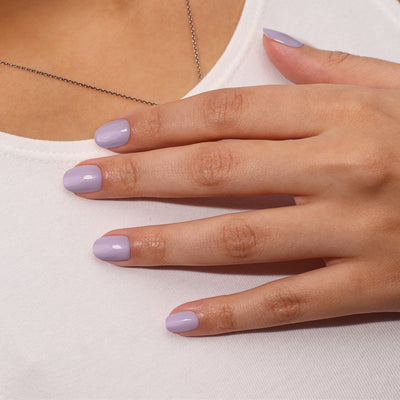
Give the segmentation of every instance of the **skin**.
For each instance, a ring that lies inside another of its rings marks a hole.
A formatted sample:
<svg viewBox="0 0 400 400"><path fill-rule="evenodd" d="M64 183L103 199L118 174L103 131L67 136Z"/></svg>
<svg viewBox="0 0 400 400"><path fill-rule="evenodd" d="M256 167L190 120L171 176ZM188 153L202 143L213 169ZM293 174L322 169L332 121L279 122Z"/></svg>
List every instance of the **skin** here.
<svg viewBox="0 0 400 400"><path fill-rule="evenodd" d="M56 0L0 0L0 30L2 59L18 64L24 65L89 84L159 103L164 103L181 98L198 83L198 79L185 1L179 0ZM55 140L69 140L92 139L94 131L106 121L120 114L149 107L142 104L71 85L31 73L0 65L0 130L17 135L36 139ZM241 15L244 0L230 0L228 9L224 0L192 0L191 6L203 76L213 67L227 46Z"/></svg>
<svg viewBox="0 0 400 400"><path fill-rule="evenodd" d="M264 38L263 43L268 56L283 74L299 86L267 86L218 90L149 108L126 105L126 112L120 104L114 108L104 100L93 102L86 98L74 108L85 94L69 88L60 97L48 98L54 83L26 86L19 71L0 97L7 100L0 104L2 129L7 131L14 120L14 134L23 134L27 117L37 138L42 138L40 131L60 135L56 140L92 137L94 129L109 119L123 116L129 120L132 128L131 141L125 146L113 149L118 155L80 162L101 167L104 183L100 192L79 195L88 199L132 197L178 197L229 196L281 193L293 194L296 204L288 207L239 213L182 223L118 229L105 234L122 234L130 237L132 258L126 262L112 262L120 266L189 265L224 265L322 258L326 266L237 293L198 300L180 305L170 312L195 311L200 321L198 329L179 334L183 336L201 336L256 329L352 314L400 311L400 214L398 203L400 192L400 67L396 64L334 52L326 52L309 47L291 48ZM30 1L0 2L0 18L16 22L23 16L15 11L25 9L26 43L11 34L10 26L0 24L3 35L20 63L43 50L28 29L38 29L39 40L46 37L45 21L61 26L51 14L53 7L43 7L42 14L31 14ZM117 81L106 81L110 74L96 75L100 81L137 88L134 75L124 72L131 59L115 74ZM68 32L82 25L77 1L56 3L74 12ZM129 2L112 2L113 22L127 14ZM88 13L90 4L96 4L97 18L111 15L100 11L109 3L100 1L95 3L79 2ZM57 48L63 55L75 43L83 55L86 50L83 44L67 40L65 46ZM75 72L89 71L95 59L88 57L88 65L79 65ZM90 26L96 38L106 22L103 18L102 24ZM13 114L16 100L25 121ZM247 139L227 142L214 142L224 138ZM0 77L3 82L10 82L9 71ZM24 53L17 43L23 43L32 54ZM75 65L68 60L64 66L67 71ZM113 53L109 60L118 59L118 49ZM115 62L111 62L105 71L114 70ZM99 49L97 61L104 53L104 49ZM165 44L163 35L157 46ZM34 20L40 17L44 12L45 20ZM117 42L114 30L110 36Z"/></svg>
<svg viewBox="0 0 400 400"><path fill-rule="evenodd" d="M327 266L277 280L243 292L197 300L180 305L170 312L194 311L199 319L199 328L178 334L185 336L202 336L257 329L353 314L400 311L400 210L398 206L400 189L400 65L379 60L320 50L307 46L292 48L263 37L264 47L269 57L285 76L299 85L263 86L216 90L181 100L123 115L131 124L131 138L127 145L112 149L119 155L88 160L78 163L97 165L102 171L103 185L99 192L79 194L85 198L234 196L285 193L292 194L296 204L292 206L230 214L189 222L118 229L105 234L128 235L131 245L131 260L111 263L120 266L191 265L226 265L322 258ZM215 141L226 138L247 139L232 141Z"/></svg>

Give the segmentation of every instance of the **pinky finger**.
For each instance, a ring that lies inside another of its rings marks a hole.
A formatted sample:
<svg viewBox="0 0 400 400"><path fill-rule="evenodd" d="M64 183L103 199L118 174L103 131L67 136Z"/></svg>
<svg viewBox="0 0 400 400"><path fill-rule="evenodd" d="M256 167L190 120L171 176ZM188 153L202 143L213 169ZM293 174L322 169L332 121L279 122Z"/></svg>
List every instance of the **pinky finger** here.
<svg viewBox="0 0 400 400"><path fill-rule="evenodd" d="M229 332L250 330L347 315L379 311L371 308L377 307L378 301L372 301L372 296L364 286L360 267L340 263L330 266L274 281L252 289L233 294L207 298L186 303L176 307L166 319L166 327L169 331L186 336L195 336L216 335Z"/></svg>

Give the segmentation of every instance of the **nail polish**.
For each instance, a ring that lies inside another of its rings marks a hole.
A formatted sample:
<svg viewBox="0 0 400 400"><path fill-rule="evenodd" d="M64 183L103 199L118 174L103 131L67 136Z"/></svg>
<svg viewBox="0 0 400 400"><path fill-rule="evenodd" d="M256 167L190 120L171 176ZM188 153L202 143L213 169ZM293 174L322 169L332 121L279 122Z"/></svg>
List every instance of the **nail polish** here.
<svg viewBox="0 0 400 400"><path fill-rule="evenodd" d="M96 240L93 245L93 252L96 257L102 260L109 261L127 261L130 257L130 246L129 237L122 235L107 235L109 236L104 236Z"/></svg>
<svg viewBox="0 0 400 400"><path fill-rule="evenodd" d="M130 125L127 119L118 119L109 122L105 124L96 130L94 137L95 141L100 147L107 148L112 148L124 145L128 142L130 135Z"/></svg>
<svg viewBox="0 0 400 400"><path fill-rule="evenodd" d="M298 48L304 45L303 44L303 43L284 33L275 30L264 28L263 31L264 35L270 39L288 46L291 47Z"/></svg>
<svg viewBox="0 0 400 400"><path fill-rule="evenodd" d="M68 170L64 175L63 180L64 187L68 190L77 193L85 193L94 192L100 190L102 185L102 176L101 171L99 167L95 165L81 165Z"/></svg>
<svg viewBox="0 0 400 400"><path fill-rule="evenodd" d="M172 332L177 333L190 331L197 328L199 324L199 320L197 316L194 312L190 311L184 311L169 315L166 319L166 329Z"/></svg>

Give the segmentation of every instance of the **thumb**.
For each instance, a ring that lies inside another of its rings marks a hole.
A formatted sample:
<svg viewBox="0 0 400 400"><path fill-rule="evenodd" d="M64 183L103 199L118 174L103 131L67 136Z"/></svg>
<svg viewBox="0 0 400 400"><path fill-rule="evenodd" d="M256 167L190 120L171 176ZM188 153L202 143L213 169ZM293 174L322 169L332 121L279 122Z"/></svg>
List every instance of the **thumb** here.
<svg viewBox="0 0 400 400"><path fill-rule="evenodd" d="M271 61L280 71L284 76L293 82L301 84L323 83L359 85L377 88L400 88L400 64L394 63L373 58L352 55L343 52L320 50L306 45L284 33L264 28L263 45Z"/></svg>

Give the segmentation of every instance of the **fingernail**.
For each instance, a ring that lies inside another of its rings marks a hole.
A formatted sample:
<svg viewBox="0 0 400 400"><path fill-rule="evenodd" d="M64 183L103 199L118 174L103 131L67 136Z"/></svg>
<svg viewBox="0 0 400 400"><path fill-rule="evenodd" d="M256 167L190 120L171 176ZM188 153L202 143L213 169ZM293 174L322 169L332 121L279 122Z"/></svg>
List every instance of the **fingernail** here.
<svg viewBox="0 0 400 400"><path fill-rule="evenodd" d="M102 260L109 261L127 261L130 257L130 246L129 237L122 235L110 235L99 238L95 241L93 245L93 252L96 257Z"/></svg>
<svg viewBox="0 0 400 400"><path fill-rule="evenodd" d="M263 31L264 35L270 39L288 46L297 48L303 46L303 43L284 33L275 30L264 28Z"/></svg>
<svg viewBox="0 0 400 400"><path fill-rule="evenodd" d="M190 311L184 311L169 315L166 319L166 329L172 332L176 333L190 331L197 328L199 324L199 321L197 316L194 312Z"/></svg>
<svg viewBox="0 0 400 400"><path fill-rule="evenodd" d="M63 181L64 186L66 189L75 193L85 193L94 192L100 190L102 183L102 176L101 171L99 167L95 165L82 165L73 168L69 170L64 174Z"/></svg>
<svg viewBox="0 0 400 400"><path fill-rule="evenodd" d="M111 148L120 146L124 145L128 142L130 134L130 125L127 119L118 119L109 122L105 124L96 130L94 138L96 143L100 146L104 148Z"/></svg>

